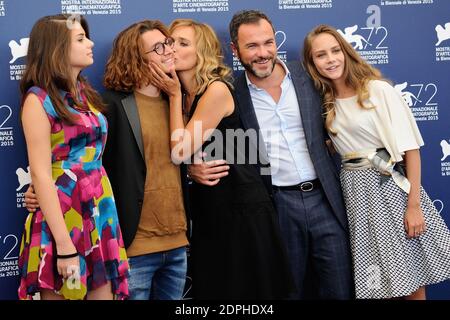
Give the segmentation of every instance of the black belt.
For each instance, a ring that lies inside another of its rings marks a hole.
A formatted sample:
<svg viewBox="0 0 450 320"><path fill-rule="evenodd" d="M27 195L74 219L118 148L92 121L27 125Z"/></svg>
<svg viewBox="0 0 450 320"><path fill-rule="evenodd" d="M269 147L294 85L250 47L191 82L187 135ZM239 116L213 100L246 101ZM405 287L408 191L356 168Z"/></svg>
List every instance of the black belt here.
<svg viewBox="0 0 450 320"><path fill-rule="evenodd" d="M272 186L274 190L293 190L305 192L309 192L319 188L321 185L319 178L314 180L302 182L296 185L288 186L276 186L274 185Z"/></svg>

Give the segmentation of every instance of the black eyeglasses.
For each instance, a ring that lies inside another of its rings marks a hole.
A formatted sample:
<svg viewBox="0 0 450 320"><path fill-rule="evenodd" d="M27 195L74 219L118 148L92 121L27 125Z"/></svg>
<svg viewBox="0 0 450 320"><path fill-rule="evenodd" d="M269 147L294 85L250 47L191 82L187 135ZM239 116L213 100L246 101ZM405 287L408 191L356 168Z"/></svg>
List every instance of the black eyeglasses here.
<svg viewBox="0 0 450 320"><path fill-rule="evenodd" d="M166 46L172 48L174 47L174 39L170 37L167 37L164 42L159 42L155 44L154 49L144 53L147 54L153 52L153 51L157 53L156 54L160 55L164 55L165 53Z"/></svg>

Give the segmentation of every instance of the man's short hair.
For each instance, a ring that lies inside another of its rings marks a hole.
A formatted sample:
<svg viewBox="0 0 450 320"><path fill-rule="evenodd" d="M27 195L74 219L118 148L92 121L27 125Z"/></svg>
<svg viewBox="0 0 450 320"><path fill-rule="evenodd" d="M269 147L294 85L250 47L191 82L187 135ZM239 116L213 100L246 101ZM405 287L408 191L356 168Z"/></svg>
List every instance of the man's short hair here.
<svg viewBox="0 0 450 320"><path fill-rule="evenodd" d="M234 14L230 22L229 27L229 31L231 40L236 47L238 45L237 41L238 35L238 31L239 27L243 24L258 24L260 20L266 20L271 26L275 34L275 30L271 21L266 14L260 11L256 10L243 10Z"/></svg>

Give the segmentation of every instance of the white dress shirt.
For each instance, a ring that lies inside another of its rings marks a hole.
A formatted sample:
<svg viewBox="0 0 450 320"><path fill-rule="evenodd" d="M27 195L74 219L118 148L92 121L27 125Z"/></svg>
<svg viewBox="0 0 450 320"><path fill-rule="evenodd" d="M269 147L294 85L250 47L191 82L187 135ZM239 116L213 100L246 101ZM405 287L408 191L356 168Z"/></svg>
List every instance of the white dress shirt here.
<svg viewBox="0 0 450 320"><path fill-rule="evenodd" d="M307 146L297 98L291 75L285 64L280 60L276 61L284 68L286 75L281 84L282 93L277 104L272 97L266 90L259 88L251 82L246 73L246 78L256 115L265 144L271 166L272 184L279 186L285 186L294 185L304 181L316 179L317 178Z"/></svg>

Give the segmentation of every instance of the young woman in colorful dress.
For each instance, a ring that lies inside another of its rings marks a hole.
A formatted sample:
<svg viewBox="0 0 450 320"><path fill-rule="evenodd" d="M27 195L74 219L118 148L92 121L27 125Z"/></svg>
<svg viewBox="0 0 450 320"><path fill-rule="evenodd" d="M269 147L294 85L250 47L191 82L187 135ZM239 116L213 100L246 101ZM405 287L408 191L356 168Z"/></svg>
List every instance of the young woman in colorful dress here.
<svg viewBox="0 0 450 320"><path fill-rule="evenodd" d="M19 256L20 285L18 291L19 299L30 299L39 291L41 299L124 299L128 297L128 264L111 187L101 160L107 136L107 121L101 112L104 108L99 95L79 73L93 63L93 43L89 38L87 21L82 16L55 15L41 18L35 24L31 32L27 58L27 67L20 86L23 102L21 112L21 118L25 136L32 179L40 208L34 212L30 212L26 220Z"/></svg>

